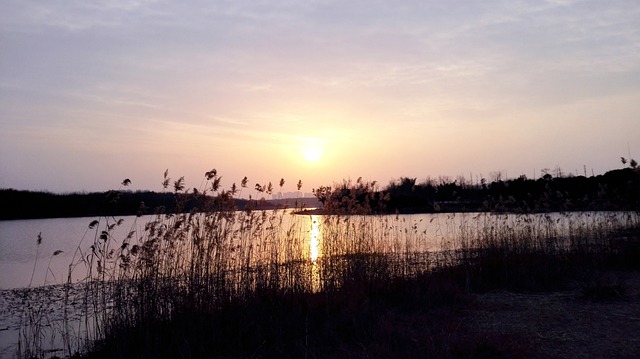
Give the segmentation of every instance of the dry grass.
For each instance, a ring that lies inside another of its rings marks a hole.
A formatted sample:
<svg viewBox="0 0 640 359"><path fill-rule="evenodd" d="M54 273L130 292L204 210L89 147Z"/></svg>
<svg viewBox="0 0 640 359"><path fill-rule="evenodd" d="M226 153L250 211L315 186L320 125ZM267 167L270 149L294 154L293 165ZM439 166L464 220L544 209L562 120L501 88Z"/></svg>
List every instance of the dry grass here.
<svg viewBox="0 0 640 359"><path fill-rule="evenodd" d="M206 173L203 186L189 193L206 205L190 213L164 213L162 209L140 230L135 222L127 238L113 238L114 228L125 224L119 219L106 217L91 223L92 242L80 245L69 271L86 270L86 280L72 288L82 287L82 319L74 321L65 320L61 331L67 355L86 352L89 357L435 357L523 356L531 350L521 337L488 336L462 330L458 305L469 305L472 293L503 289L518 292L536 292L562 289L577 279L588 297L589 288L605 289L611 282L589 283L594 274L609 268L632 269L636 262L629 255L638 239L623 231L640 228L640 214L634 213L593 216L549 215L502 215L480 214L427 224L435 229L432 235L415 224L405 225L399 217L370 215L365 203L380 205L381 198L367 194L374 186L358 182L345 202L357 213L308 218L293 215L289 209L261 210L259 200L244 211L235 211L234 196L247 187L247 180L227 191L220 188L220 176L213 170ZM21 343L21 356L46 357L44 346L27 338L38 337L42 314L25 306L25 338ZM173 182L174 193L187 200L183 178ZM273 185L255 185L256 196L273 191ZM322 235L315 249L309 242L319 227ZM65 296L70 307L70 282ZM165 172L165 188L172 183Z"/></svg>

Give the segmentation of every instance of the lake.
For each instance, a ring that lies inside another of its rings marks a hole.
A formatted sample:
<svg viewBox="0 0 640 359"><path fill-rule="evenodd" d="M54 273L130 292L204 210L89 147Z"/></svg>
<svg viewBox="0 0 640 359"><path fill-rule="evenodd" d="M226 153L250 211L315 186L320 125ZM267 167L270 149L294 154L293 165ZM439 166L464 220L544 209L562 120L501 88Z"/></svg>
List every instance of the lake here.
<svg viewBox="0 0 640 359"><path fill-rule="evenodd" d="M494 214L478 213L351 216L294 215L289 211L255 211L250 215L244 212L236 212L240 219L232 222L232 239L227 249L256 265L262 265L271 261L285 262L289 261L308 262L312 267L309 272L312 291L318 290L319 272L315 262L323 257L358 252L381 253L430 253L454 249L461 245L472 246L486 238L495 238L496 234L537 236L547 238L579 237L583 233L595 228L607 230L638 222L638 212L595 212L528 214ZM70 279L73 284L87 278L87 264L83 259L91 253L93 244L102 243L100 237L108 227L113 250L117 250L129 234L132 246L145 238L151 229L147 224L159 219L155 228L167 231L179 221L168 222L166 218L125 216L114 218L66 218L0 221L0 354L0 358L14 356L21 319L21 304L26 291L20 288L37 287L36 293L47 300L43 304L52 328L61 323L64 304L63 292L60 285ZM52 341L52 348L60 348L60 337ZM187 237L199 234L187 231ZM335 238L339 238L341 243L335 246ZM259 250L259 246L270 248L266 250ZM194 217L197 222L203 217Z"/></svg>
<svg viewBox="0 0 640 359"><path fill-rule="evenodd" d="M106 225L121 220L121 224L113 227L112 237L118 243L130 233L135 233L133 237L144 235L146 225L155 216L126 216L114 218L99 218L101 223L90 229L89 224L97 218L91 217L0 221L0 289L8 289L66 283L69 275L69 265L80 256L86 256L94 242ZM467 239L477 237L482 231L503 229L507 231L524 230L546 231L557 237L570 234L580 228L594 225L611 226L629 221L636 213L622 212L581 212L575 213L529 214L498 214L472 213L389 215L359 217L351 220L352 228L344 228L343 231L358 231L353 222L365 222L376 248L371 249L380 252L395 251L400 244L415 251L436 251L445 247L449 248L463 237ZM281 231L289 231L295 226L294 240L300 242L301 256L315 260L321 253L321 242L329 216L313 215L294 215L287 211L278 224ZM83 279L87 272L75 267L71 277L72 282ZM39 233L42 239L41 244L37 245ZM270 215L274 211L264 211Z"/></svg>

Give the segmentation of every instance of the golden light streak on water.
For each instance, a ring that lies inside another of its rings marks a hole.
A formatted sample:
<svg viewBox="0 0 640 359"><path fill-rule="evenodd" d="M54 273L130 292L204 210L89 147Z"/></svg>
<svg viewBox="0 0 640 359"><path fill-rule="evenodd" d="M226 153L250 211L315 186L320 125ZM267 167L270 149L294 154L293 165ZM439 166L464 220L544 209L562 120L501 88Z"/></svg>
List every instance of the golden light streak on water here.
<svg viewBox="0 0 640 359"><path fill-rule="evenodd" d="M317 260L320 254L320 238L321 234L320 229L320 218L316 215L311 215L311 227L309 244L310 248L310 258L314 264Z"/></svg>
<svg viewBox="0 0 640 359"><path fill-rule="evenodd" d="M320 265L317 261L321 254L320 243L321 239L320 220L319 216L315 215L311 215L311 228L309 238L309 254L311 261L311 286L313 292L317 292L321 290Z"/></svg>

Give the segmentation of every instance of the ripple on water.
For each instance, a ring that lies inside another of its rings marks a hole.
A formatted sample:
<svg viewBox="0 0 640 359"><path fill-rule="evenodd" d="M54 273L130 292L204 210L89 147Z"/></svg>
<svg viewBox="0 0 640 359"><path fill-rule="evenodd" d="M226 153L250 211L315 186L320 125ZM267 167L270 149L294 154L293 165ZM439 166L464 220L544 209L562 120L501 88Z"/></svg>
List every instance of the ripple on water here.
<svg viewBox="0 0 640 359"><path fill-rule="evenodd" d="M45 350L51 353L61 351L63 346L62 335L64 327L65 307L69 326L78 326L91 310L85 305L86 293L84 284L69 285L55 285L32 288L25 288L6 290L0 290L0 358L12 358L16 356L21 329L23 334L33 335L33 323L39 323L40 337L44 339L42 343Z"/></svg>

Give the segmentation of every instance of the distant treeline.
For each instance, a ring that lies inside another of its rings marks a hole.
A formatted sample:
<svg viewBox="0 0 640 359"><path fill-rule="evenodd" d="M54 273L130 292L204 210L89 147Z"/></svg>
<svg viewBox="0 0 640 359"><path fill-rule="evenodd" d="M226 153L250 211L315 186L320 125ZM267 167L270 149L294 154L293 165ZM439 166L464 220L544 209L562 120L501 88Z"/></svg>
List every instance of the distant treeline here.
<svg viewBox="0 0 640 359"><path fill-rule="evenodd" d="M355 184L346 182L333 187L322 187L315 192L319 199L324 204L325 212L337 213L353 211L367 213L395 213L486 211L497 212L538 212L561 211L606 210L640 210L640 168L626 168L608 172L602 175L588 177L580 176L557 177L547 174L538 179L528 179L524 176L509 180L498 180L488 183L484 180L476 184L471 184L464 181L441 178L437 180L429 179L422 183L416 183L416 178L403 178L390 184L382 190L377 190L374 185L359 181Z"/></svg>
<svg viewBox="0 0 640 359"><path fill-rule="evenodd" d="M167 192L161 193L149 191L115 191L84 193L56 194L48 192L38 192L8 189L0 189L0 216L0 220L19 219L107 216L164 213L172 213L178 209L186 212L199 209L208 208L207 198L201 194L197 195L186 193L175 193ZM300 206L303 200L306 207L318 206L316 198L267 200L261 201L238 199L233 200L234 207L241 210L249 206L253 208L265 209Z"/></svg>
<svg viewBox="0 0 640 359"><path fill-rule="evenodd" d="M534 180L521 175L518 179L485 181L473 185L460 179L452 180L447 178L429 179L421 183L416 183L416 178L402 178L381 190L376 189L375 184L358 181L354 184L347 182L329 187L321 187L314 191L317 198L251 201L243 199L233 199L232 207L241 210L247 207L265 209L288 207L306 207L322 207L324 213L397 213L461 212L470 211L515 212L581 211L588 210L640 210L640 168L627 168L610 171L602 175L587 177L582 176L554 177L549 174ZM149 214L162 212L189 211L212 207L206 202L213 198L201 194L141 191L110 191L106 192L59 194L8 189L0 189L0 220L17 219Z"/></svg>

